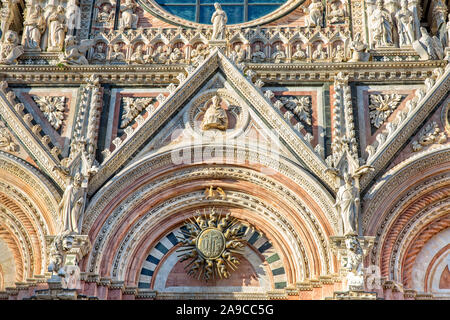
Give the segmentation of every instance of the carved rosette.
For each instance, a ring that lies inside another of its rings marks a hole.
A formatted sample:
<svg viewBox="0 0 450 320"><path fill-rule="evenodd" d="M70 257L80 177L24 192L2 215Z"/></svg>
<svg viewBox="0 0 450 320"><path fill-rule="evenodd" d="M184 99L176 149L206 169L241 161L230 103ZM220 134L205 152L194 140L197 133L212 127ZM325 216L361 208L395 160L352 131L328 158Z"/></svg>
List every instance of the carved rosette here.
<svg viewBox="0 0 450 320"><path fill-rule="evenodd" d="M371 124L376 128L380 128L385 121L399 105L403 99L403 95L392 93L394 94L378 94L370 95L370 103L369 108L370 110L369 115L371 120Z"/></svg>
<svg viewBox="0 0 450 320"><path fill-rule="evenodd" d="M42 112L51 125L57 131L61 126L64 119L65 105L65 96L32 96L33 99L39 107Z"/></svg>
<svg viewBox="0 0 450 320"><path fill-rule="evenodd" d="M237 256L241 255L244 245L244 241L243 237L247 229L235 218L231 218L229 212L224 216L220 216L213 207L209 212L204 212L202 216L198 210L196 216L187 220L184 228L180 229L185 239L180 239L182 244L178 252L182 253L180 262L188 261L186 266L188 275L200 280L211 281L209 280L229 278L231 272L238 268L240 261Z"/></svg>

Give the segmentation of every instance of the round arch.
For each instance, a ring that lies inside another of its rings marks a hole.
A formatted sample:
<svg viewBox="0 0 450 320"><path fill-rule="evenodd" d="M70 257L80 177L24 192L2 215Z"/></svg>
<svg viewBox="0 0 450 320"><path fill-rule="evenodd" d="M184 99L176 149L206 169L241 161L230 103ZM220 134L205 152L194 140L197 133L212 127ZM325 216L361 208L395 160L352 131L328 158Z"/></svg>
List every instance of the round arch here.
<svg viewBox="0 0 450 320"><path fill-rule="evenodd" d="M328 237L336 234L337 226L332 197L312 176L298 166L294 168L287 159L282 159L271 176L259 172L268 168L272 158L259 154L258 161L250 164L248 160L243 163L235 163L230 159L220 166L214 160L209 164L201 163L183 164L174 166L171 161L171 153L167 153L147 156L128 166L94 195L87 210L83 225L83 232L88 232L93 246L93 251L83 262L83 268L87 271L136 285L139 277L139 267L145 259L148 248L163 235L157 229L167 230L182 222L177 220L183 210L187 211L200 204L227 207L247 212L253 221L258 221L257 228L266 229L265 233L278 236L273 242L289 253L292 274L289 279L294 282L310 277L335 273L336 264L328 246ZM210 185L219 186L228 193L227 200L204 201L203 197L204 189ZM236 152L247 152L236 147Z"/></svg>

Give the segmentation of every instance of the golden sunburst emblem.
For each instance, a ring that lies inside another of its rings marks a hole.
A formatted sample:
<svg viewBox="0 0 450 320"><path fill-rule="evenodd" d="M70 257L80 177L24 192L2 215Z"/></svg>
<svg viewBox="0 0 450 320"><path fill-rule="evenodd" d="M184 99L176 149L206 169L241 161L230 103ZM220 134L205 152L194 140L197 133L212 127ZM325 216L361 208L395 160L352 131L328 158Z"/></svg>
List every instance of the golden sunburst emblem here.
<svg viewBox="0 0 450 320"><path fill-rule="evenodd" d="M248 229L248 228L235 218L231 218L229 212L224 216L218 214L213 207L208 214L205 209L202 215L198 210L195 217L187 219L185 227L181 229L184 238L179 240L183 245L176 251L183 254L179 255L180 262L189 261L185 267L189 275L197 279L202 279L206 281L219 278L229 278L230 272L236 270L241 261L235 256L243 254L244 241L243 237Z"/></svg>

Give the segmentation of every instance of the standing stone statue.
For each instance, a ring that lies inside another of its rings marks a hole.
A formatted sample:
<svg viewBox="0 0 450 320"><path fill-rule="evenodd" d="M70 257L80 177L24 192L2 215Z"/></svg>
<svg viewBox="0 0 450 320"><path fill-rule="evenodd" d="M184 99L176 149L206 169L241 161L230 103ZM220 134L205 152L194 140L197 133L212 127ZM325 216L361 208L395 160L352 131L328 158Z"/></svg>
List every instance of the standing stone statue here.
<svg viewBox="0 0 450 320"><path fill-rule="evenodd" d="M358 235L358 224L357 222L359 214L359 202L360 202L358 189L354 186L353 179L348 173L344 173L344 184L339 187L336 198L335 207L337 207L340 216L342 220L343 226L343 235Z"/></svg>
<svg viewBox="0 0 450 320"><path fill-rule="evenodd" d="M383 8L383 0L378 0L376 3L376 9L372 13L369 20L369 25L371 29L372 37L376 47L389 46L393 46L393 32L392 34L393 22L391 16L389 12Z"/></svg>
<svg viewBox="0 0 450 320"><path fill-rule="evenodd" d="M448 21L446 26L447 32L447 47L450 47L450 13L448 16Z"/></svg>
<svg viewBox="0 0 450 320"><path fill-rule="evenodd" d="M60 5L51 12L47 19L48 31L48 51L54 51L58 52L63 49L65 37L67 30L65 12L64 8Z"/></svg>
<svg viewBox="0 0 450 320"><path fill-rule="evenodd" d="M78 221L84 208L85 197L85 188L82 187L82 177L81 173L76 173L74 177L70 177L70 181L65 190L61 201L59 205L64 226L64 231L71 233L78 233Z"/></svg>
<svg viewBox="0 0 450 320"><path fill-rule="evenodd" d="M323 15L324 7L321 0L312 0L311 4L305 10L305 11L308 15L306 16L305 23L307 27L309 27L322 26L323 22Z"/></svg>
<svg viewBox="0 0 450 320"><path fill-rule="evenodd" d="M38 4L33 4L28 8L28 12L26 18L24 22L24 27L22 44L26 50L39 51L41 50L41 38L46 28L45 20L43 15L43 11L42 7Z"/></svg>
<svg viewBox="0 0 450 320"><path fill-rule="evenodd" d="M401 9L397 12L395 16L397 21L397 26L399 37L399 45L401 46L412 45L412 43L415 39L415 26L413 12L408 9L408 0L401 0Z"/></svg>
<svg viewBox="0 0 450 320"><path fill-rule="evenodd" d="M450 40L448 37L447 27L445 19L446 19L445 14L446 16L447 9L446 5L440 0L436 0L434 4L432 11L432 19L433 17L432 25L432 29L431 29L436 36L441 42L441 43L444 48L449 45L448 43Z"/></svg>
<svg viewBox="0 0 450 320"><path fill-rule="evenodd" d="M15 31L10 30L6 32L3 42L1 43L0 54L0 64L6 64L8 65L17 63L17 58L23 54L24 50L22 46L18 44L18 37Z"/></svg>
<svg viewBox="0 0 450 320"><path fill-rule="evenodd" d="M211 18L211 22L213 25L213 32L211 38L211 40L223 40L225 35L225 28L227 21L227 16L226 12L222 9L220 4L216 2L214 5L216 11L213 14Z"/></svg>
<svg viewBox="0 0 450 320"><path fill-rule="evenodd" d="M125 0L125 4L121 5L120 12L121 10L122 14L120 21L120 28L123 29L130 29L135 28L137 27L138 19L138 15L134 13L135 7L136 5L131 1L133 0Z"/></svg>

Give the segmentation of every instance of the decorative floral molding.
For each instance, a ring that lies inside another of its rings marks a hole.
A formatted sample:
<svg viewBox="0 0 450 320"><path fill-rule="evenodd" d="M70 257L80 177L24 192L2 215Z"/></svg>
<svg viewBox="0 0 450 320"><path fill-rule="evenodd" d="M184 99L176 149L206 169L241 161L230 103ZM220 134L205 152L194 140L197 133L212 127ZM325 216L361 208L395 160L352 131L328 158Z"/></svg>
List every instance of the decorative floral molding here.
<svg viewBox="0 0 450 320"><path fill-rule="evenodd" d="M420 151L426 146L434 144L442 144L447 141L447 137L446 133L441 131L437 123L433 121L426 126L420 133L418 139L412 142L412 148L414 152Z"/></svg>

